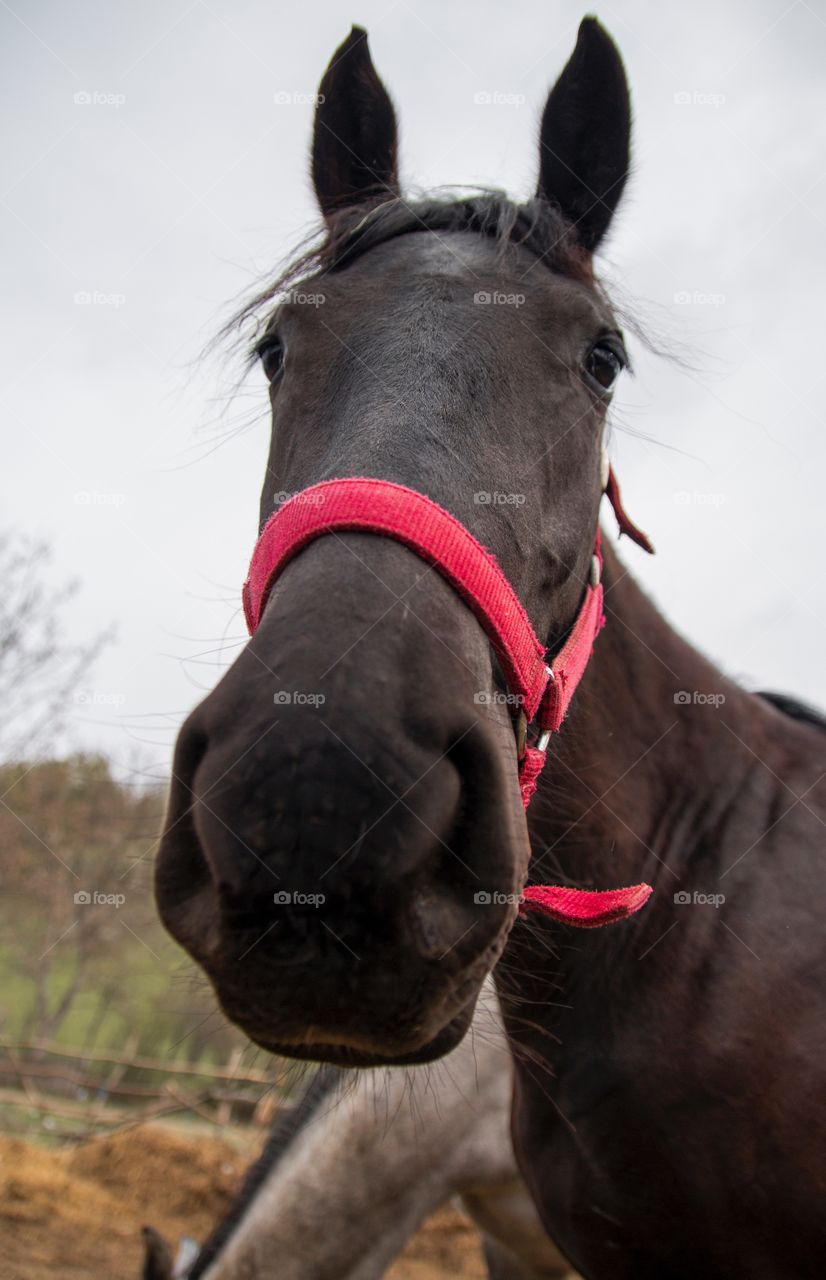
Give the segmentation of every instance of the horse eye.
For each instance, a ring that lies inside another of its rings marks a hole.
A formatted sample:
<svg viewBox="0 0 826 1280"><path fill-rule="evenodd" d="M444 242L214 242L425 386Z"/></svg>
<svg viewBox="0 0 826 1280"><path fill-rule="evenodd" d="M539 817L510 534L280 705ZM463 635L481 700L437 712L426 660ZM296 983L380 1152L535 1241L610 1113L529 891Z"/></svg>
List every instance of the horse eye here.
<svg viewBox="0 0 826 1280"><path fill-rule="evenodd" d="M267 378L271 382L281 373L284 361L284 345L276 333L269 333L264 335L255 347L255 353L261 364Z"/></svg>
<svg viewBox="0 0 826 1280"><path fill-rule="evenodd" d="M588 354L586 361L586 372L602 391L610 390L625 366L625 360L615 347L606 342L602 341L595 344Z"/></svg>

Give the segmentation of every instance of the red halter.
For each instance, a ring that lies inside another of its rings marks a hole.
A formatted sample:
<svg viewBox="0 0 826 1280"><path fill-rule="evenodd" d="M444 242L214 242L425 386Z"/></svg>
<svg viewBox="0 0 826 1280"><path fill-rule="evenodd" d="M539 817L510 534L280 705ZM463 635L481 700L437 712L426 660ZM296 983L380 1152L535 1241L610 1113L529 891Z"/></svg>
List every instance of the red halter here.
<svg viewBox="0 0 826 1280"><path fill-rule="evenodd" d="M373 478L347 478L319 483L293 496L268 519L254 550L242 597L249 634L258 628L272 585L287 563L315 538L336 531L359 531L388 536L404 544L443 575L473 612L491 642L516 705L520 754L519 783L523 804L527 806L536 789L551 732L558 732L605 620L602 611L601 556L599 530L584 599L567 639L550 664L522 604L495 559L455 517L424 495L401 485ZM600 892L552 886L527 886L519 912L529 906L566 923L590 928L624 918L640 908L652 891L647 884ZM617 515L620 529L651 551L651 544L624 514L614 473L609 471L606 493ZM538 735L536 745L525 745L526 727L534 722Z"/></svg>

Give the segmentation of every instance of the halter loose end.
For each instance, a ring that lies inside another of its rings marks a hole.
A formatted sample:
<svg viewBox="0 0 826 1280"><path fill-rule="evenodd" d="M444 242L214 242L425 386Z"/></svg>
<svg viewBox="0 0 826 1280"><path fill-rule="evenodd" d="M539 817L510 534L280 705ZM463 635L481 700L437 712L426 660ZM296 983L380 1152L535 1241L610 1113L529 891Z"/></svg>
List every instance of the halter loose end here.
<svg viewBox="0 0 826 1280"><path fill-rule="evenodd" d="M646 903L652 892L651 886L642 883L622 889L603 891L593 891L557 886L530 886L525 889L519 909L520 916L526 916L529 908L562 923L582 928L595 928L624 919L638 911Z"/></svg>

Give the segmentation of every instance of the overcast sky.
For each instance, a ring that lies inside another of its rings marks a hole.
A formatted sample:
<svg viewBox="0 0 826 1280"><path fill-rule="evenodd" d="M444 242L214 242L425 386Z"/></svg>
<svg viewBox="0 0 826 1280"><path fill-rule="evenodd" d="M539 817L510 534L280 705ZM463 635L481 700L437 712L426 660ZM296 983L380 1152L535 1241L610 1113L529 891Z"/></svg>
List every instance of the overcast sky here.
<svg viewBox="0 0 826 1280"><path fill-rule="evenodd" d="M401 115L403 177L417 189L448 183L496 185L524 197L535 186L537 121L548 89L569 55L584 8L578 4L424 0L289 5L248 0L153 0L129 7L79 0L70 5L0 0L4 157L2 176L2 525L49 538L57 577L81 579L66 638L77 642L114 622L118 635L71 703L71 741L162 772L180 719L215 681L244 639L238 594L254 538L268 432L266 385L257 370L234 403L227 400L237 368L198 354L243 293L265 277L314 223L315 211L306 174L314 92L325 65L354 20L368 27L373 57ZM635 104L635 173L601 266L621 297L653 332L691 358L690 370L657 358L631 339L637 379L624 381L617 398L612 449L631 513L657 543L654 560L627 544L623 555L669 617L728 672L755 686L782 688L826 705L826 609L822 589L826 260L826 3L734 0L667 5L625 0L595 9L623 51Z"/></svg>

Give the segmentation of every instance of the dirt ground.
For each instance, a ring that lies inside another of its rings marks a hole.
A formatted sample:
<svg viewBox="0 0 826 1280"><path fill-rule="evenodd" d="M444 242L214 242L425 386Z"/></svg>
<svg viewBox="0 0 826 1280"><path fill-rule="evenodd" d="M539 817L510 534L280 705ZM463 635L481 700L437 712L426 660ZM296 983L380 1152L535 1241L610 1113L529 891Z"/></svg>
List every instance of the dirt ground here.
<svg viewBox="0 0 826 1280"><path fill-rule="evenodd" d="M55 1149L0 1134L0 1277L4 1280L139 1280L142 1257L140 1226L149 1222L175 1244L183 1234L203 1240L233 1194L251 1154L216 1138L185 1135L159 1125L148 1125L77 1146ZM409 1244L388 1274L389 1280L478 1280L486 1275L475 1231L461 1214L448 1208L435 1215Z"/></svg>

